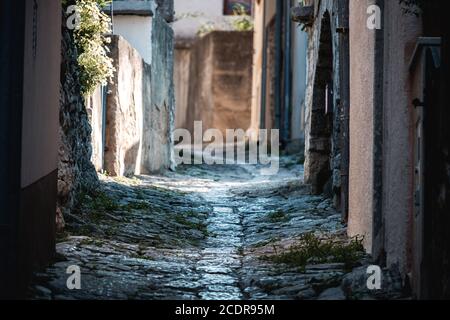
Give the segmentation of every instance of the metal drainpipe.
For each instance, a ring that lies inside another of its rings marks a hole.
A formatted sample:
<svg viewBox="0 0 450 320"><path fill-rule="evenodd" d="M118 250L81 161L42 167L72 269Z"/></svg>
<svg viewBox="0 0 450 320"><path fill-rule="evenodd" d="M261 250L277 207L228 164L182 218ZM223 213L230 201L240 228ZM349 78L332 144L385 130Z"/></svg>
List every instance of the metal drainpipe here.
<svg viewBox="0 0 450 320"><path fill-rule="evenodd" d="M342 85L341 92L341 102L343 113L342 146L341 177L341 204L342 218L344 221L348 221L349 199L349 141L350 99L350 91L349 84L350 78L349 73L350 69L349 44L349 23L348 19L349 15L349 0L343 0L342 3L340 19L340 27L341 27L339 39L340 43L340 55L341 59L340 63L341 67L341 81Z"/></svg>
<svg viewBox="0 0 450 320"><path fill-rule="evenodd" d="M275 41L275 48L276 52L275 57L275 125L275 129L281 129L281 118L282 96L282 39L283 17L283 1L278 0L276 7L276 18Z"/></svg>
<svg viewBox="0 0 450 320"><path fill-rule="evenodd" d="M385 265L384 240L383 197L382 198L383 188L383 102L383 77L384 55L385 44L384 39L384 29L376 30L375 37L376 46L375 51L374 96L374 108L373 112L374 132L373 142L374 146L373 155L373 217L372 255L380 265ZM384 6L385 0L376 0L375 4L381 8L381 12L385 12ZM385 17L382 14L382 19ZM384 24L384 20L381 22Z"/></svg>
<svg viewBox="0 0 450 320"><path fill-rule="evenodd" d="M261 92L261 102L260 125L260 129L266 129L266 106L267 98L266 100L267 88L267 56L268 38L266 26L266 2L264 2L263 13L263 56L262 69Z"/></svg>
<svg viewBox="0 0 450 320"><path fill-rule="evenodd" d="M102 156L102 171L105 167L105 163L106 143L106 133L107 111L107 98L109 90L109 87L107 83L106 85L102 86L101 90L102 98L102 145L103 149ZM111 3L110 11L111 21L111 35L114 35L114 0L112 0Z"/></svg>
<svg viewBox="0 0 450 320"><path fill-rule="evenodd" d="M291 41L291 18L289 12L291 5L291 0L286 0L285 13L285 51L285 56L284 79L284 112L283 139L285 146L289 140L290 126L291 99Z"/></svg>

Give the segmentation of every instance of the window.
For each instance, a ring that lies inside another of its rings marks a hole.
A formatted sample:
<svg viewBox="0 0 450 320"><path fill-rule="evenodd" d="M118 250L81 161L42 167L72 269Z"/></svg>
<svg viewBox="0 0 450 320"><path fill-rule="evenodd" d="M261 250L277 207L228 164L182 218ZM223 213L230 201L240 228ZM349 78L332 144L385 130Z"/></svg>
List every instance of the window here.
<svg viewBox="0 0 450 320"><path fill-rule="evenodd" d="M252 13L252 0L224 0L224 15L233 15L234 13L234 8L237 6L235 5L240 5L244 6L248 15L251 15Z"/></svg>

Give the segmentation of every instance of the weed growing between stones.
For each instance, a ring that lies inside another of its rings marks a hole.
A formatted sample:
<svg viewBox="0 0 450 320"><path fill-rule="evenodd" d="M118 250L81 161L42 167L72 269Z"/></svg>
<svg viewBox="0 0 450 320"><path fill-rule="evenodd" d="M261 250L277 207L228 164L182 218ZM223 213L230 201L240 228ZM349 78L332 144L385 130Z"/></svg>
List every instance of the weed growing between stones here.
<svg viewBox="0 0 450 320"><path fill-rule="evenodd" d="M81 200L80 204L87 209L89 209L95 212L107 212L116 211L120 209L120 205L118 201L112 197L111 197L104 192L99 191L89 195L85 193L81 196Z"/></svg>
<svg viewBox="0 0 450 320"><path fill-rule="evenodd" d="M284 252L278 253L275 247L275 255L264 256L262 259L279 264L284 264L293 267L297 267L301 272L305 272L307 265L330 263L344 263L346 269L352 269L364 255L363 238L359 237L352 238L349 242L338 241L333 239L323 239L312 233L307 233L300 238L298 243L292 246Z"/></svg>
<svg viewBox="0 0 450 320"><path fill-rule="evenodd" d="M107 213L117 211L125 211L130 212L133 210L150 210L151 208L150 203L143 201L132 201L125 204L120 204L118 200L102 191L98 191L90 194L85 193L81 194L79 200L79 205L83 210L81 211L88 211L91 215L96 216L100 216L97 218L101 218L101 213Z"/></svg>
<svg viewBox="0 0 450 320"><path fill-rule="evenodd" d="M290 219L288 214L281 210L280 210L273 212L269 213L268 218L269 221L273 223L287 222Z"/></svg>
<svg viewBox="0 0 450 320"><path fill-rule="evenodd" d="M200 231L206 238L208 235L208 233L206 224L193 222L187 219L185 216L181 215L176 215L174 219L176 221L175 222L188 228L189 229L196 230Z"/></svg>

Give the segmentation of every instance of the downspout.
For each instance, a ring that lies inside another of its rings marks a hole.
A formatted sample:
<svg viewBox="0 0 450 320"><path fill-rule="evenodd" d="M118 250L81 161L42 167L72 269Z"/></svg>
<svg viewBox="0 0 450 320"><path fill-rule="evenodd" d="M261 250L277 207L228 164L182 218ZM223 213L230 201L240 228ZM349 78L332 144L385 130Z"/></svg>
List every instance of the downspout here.
<svg viewBox="0 0 450 320"><path fill-rule="evenodd" d="M266 97L267 91L267 56L268 38L266 26L266 3L264 0L263 5L263 28L262 26L263 34L263 56L262 69L261 92L261 98L260 129L266 129L266 105L267 101Z"/></svg>
<svg viewBox="0 0 450 320"><path fill-rule="evenodd" d="M341 12L338 31L339 33L340 48L341 82L341 104L343 112L342 135L341 182L341 206L342 220L346 222L348 221L349 202L349 170L350 134L349 130L350 112L350 67L349 44L349 0L342 0Z"/></svg>
<svg viewBox="0 0 450 320"><path fill-rule="evenodd" d="M291 0L286 0L286 4L284 12L285 16L285 52L284 57L285 57L284 80L284 109L283 132L283 140L285 147L289 140L290 128L291 101L291 64L292 60L291 39L292 30L290 10L291 6Z"/></svg>
<svg viewBox="0 0 450 320"><path fill-rule="evenodd" d="M384 65L384 29L376 30L375 37L374 85L373 118L374 130L373 145L374 145L373 154L373 231L372 251L373 256L377 261L379 265L385 266L384 241L384 224L382 196L383 188L383 117L384 100L383 87ZM381 8L382 15L382 24L384 24L384 0L374 0L375 4Z"/></svg>
<svg viewBox="0 0 450 320"><path fill-rule="evenodd" d="M275 96L275 129L281 129L281 118L282 96L282 42L283 20L283 1L278 0L276 6L276 16L275 39Z"/></svg>
<svg viewBox="0 0 450 320"><path fill-rule="evenodd" d="M102 146L103 150L102 151L102 171L105 167L105 162L106 140L106 133L107 111L107 101L109 89L109 85L107 84L101 87L102 101ZM111 3L110 7L111 27L111 35L114 35L114 0L112 0Z"/></svg>
<svg viewBox="0 0 450 320"><path fill-rule="evenodd" d="M106 134L107 114L107 103L108 89L108 85L105 85L101 87L102 100L102 153L101 157L102 161L101 166L102 164L101 170L104 170L105 166L105 160L106 140Z"/></svg>

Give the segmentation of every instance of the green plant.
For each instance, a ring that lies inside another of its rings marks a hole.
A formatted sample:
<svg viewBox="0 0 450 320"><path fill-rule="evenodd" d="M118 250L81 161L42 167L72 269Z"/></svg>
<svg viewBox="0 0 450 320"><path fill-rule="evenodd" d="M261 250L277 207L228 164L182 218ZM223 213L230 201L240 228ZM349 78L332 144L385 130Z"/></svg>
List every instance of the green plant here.
<svg viewBox="0 0 450 320"><path fill-rule="evenodd" d="M268 218L269 221L273 223L285 222L289 221L289 216L284 211L280 210L277 211L269 213Z"/></svg>
<svg viewBox="0 0 450 320"><path fill-rule="evenodd" d="M235 17L232 23L232 24L235 31L251 31L254 29L254 25L252 17L247 14L247 11L244 5L240 4L236 4L233 8L233 12Z"/></svg>
<svg viewBox="0 0 450 320"><path fill-rule="evenodd" d="M176 223L177 223L184 226L185 227L192 230L196 230L200 231L206 238L208 235L207 226L203 223L197 223L189 221L187 218L182 215L176 215L174 219Z"/></svg>
<svg viewBox="0 0 450 320"><path fill-rule="evenodd" d="M150 204L146 202L138 201L140 202L136 201L134 202L130 202L125 205L122 206L122 209L126 211L138 210L141 211L146 210L150 210L151 208Z"/></svg>
<svg viewBox="0 0 450 320"><path fill-rule="evenodd" d="M322 239L312 233L307 233L300 238L298 243L289 248L287 251L278 254L275 248L275 255L267 256L263 258L274 263L285 264L293 267L297 267L303 272L308 264L335 263L344 263L347 269L353 267L364 254L363 238L357 237L353 238L348 242L337 241L332 239Z"/></svg>
<svg viewBox="0 0 450 320"><path fill-rule="evenodd" d="M107 45L111 40L108 34L111 32L110 27L111 19L100 9L111 1L104 0L76 0L77 11L80 17L80 22L73 32L74 39L78 52L78 56L77 60L80 68L80 81L82 88L82 94L86 96L91 95L98 85L106 85L108 81L112 79L115 70L113 66L113 60L108 55L109 50Z"/></svg>
<svg viewBox="0 0 450 320"><path fill-rule="evenodd" d="M118 201L114 198L109 196L106 192L102 191L96 191L89 194L82 192L79 196L78 203L83 207L93 212L98 213L110 212L120 210L121 206Z"/></svg>
<svg viewBox="0 0 450 320"><path fill-rule="evenodd" d="M248 31L252 31L254 28L254 23L252 17L247 14L247 11L245 6L241 4L236 4L233 8L233 16L234 16L231 20L227 20L225 23L219 24L213 21L208 21L202 24L196 34L201 37L206 35L216 30L228 30L231 28L232 30L241 32Z"/></svg>

